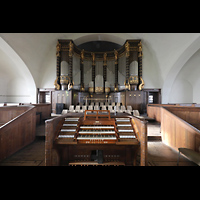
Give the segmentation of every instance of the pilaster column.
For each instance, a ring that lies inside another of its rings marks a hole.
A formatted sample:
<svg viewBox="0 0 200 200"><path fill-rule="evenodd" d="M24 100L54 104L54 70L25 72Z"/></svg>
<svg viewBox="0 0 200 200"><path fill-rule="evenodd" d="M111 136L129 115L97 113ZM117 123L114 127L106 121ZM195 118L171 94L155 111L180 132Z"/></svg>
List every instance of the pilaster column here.
<svg viewBox="0 0 200 200"><path fill-rule="evenodd" d="M130 45L127 41L125 45L126 51L126 76L125 85L126 89L129 89L130 87L129 81L130 73L130 64L129 59L130 55L129 50L130 52Z"/></svg>
<svg viewBox="0 0 200 200"><path fill-rule="evenodd" d="M103 72L104 86L104 94L105 92L105 83L107 80L107 55L108 54L104 53L104 57L103 66Z"/></svg>
<svg viewBox="0 0 200 200"><path fill-rule="evenodd" d="M83 91L85 90L84 85L84 62L83 64L84 60L84 48L81 52L80 63L80 90Z"/></svg>
<svg viewBox="0 0 200 200"><path fill-rule="evenodd" d="M143 89L144 85L144 80L142 78L142 55L143 57L142 49L142 45L141 40L138 44L138 65L139 79L139 84L138 89L141 90Z"/></svg>
<svg viewBox="0 0 200 200"><path fill-rule="evenodd" d="M70 83L73 84L73 44L70 40L69 47L69 73Z"/></svg>
<svg viewBox="0 0 200 200"><path fill-rule="evenodd" d="M91 53L92 57L92 76L93 86L93 90L95 94L95 53Z"/></svg>
<svg viewBox="0 0 200 200"><path fill-rule="evenodd" d="M114 90L116 93L119 89L118 88L118 53L115 49L114 51L115 57L115 83Z"/></svg>
<svg viewBox="0 0 200 200"><path fill-rule="evenodd" d="M56 55L57 59L56 60L56 79L54 83L55 88L56 90L60 90L60 55L61 45L58 41L57 43L56 50Z"/></svg>

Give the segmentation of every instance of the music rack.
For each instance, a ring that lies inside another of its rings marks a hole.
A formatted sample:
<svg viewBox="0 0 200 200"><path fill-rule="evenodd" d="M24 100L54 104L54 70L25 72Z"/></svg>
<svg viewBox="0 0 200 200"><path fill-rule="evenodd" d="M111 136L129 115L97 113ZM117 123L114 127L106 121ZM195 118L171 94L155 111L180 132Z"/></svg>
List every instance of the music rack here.
<svg viewBox="0 0 200 200"><path fill-rule="evenodd" d="M110 110L85 110L84 116L84 120L88 119L89 118L96 118L96 120L99 120L99 118L107 118L107 120L111 120L110 114Z"/></svg>

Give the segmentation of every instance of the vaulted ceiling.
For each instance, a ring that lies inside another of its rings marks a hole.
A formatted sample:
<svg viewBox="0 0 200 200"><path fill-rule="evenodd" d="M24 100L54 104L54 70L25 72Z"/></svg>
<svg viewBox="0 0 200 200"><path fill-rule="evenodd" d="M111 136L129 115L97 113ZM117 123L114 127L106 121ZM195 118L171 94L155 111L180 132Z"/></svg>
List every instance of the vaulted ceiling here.
<svg viewBox="0 0 200 200"><path fill-rule="evenodd" d="M122 46L127 39L141 39L143 47L143 76L146 88L162 88L162 99L163 103L168 103L176 99L170 99L169 96L172 91L173 85L177 77L187 79L190 83L193 89L197 88L197 84L200 84L199 75L198 58L200 54L199 50L200 46L200 33L0 33L0 35L2 42L0 40L0 74L3 73L12 76L18 72L20 68L24 72L23 77L27 76L26 81L30 83L31 87L39 88L50 87L54 87L53 83L56 76L56 44L58 39L73 39L76 45L91 41L107 41L116 43ZM17 58L18 55L18 59L12 60L11 57L14 51ZM13 52L8 51L9 47L13 50Z"/></svg>

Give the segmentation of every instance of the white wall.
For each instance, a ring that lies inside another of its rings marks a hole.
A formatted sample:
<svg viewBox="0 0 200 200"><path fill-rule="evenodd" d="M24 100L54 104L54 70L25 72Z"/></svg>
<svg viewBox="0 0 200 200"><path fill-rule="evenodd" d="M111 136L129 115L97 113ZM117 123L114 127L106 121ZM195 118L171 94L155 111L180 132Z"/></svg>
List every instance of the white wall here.
<svg viewBox="0 0 200 200"><path fill-rule="evenodd" d="M169 103L192 103L193 101L193 88L191 84L185 79L182 79L178 77L175 81L172 88L169 98Z"/></svg>
<svg viewBox="0 0 200 200"><path fill-rule="evenodd" d="M8 92L7 88L8 82L9 81L7 73L5 73L1 72L0 75L0 103L6 102L7 100L7 90Z"/></svg>
<svg viewBox="0 0 200 200"><path fill-rule="evenodd" d="M200 78L199 78L195 85L193 87L193 102L200 104Z"/></svg>
<svg viewBox="0 0 200 200"><path fill-rule="evenodd" d="M0 38L0 103L7 102L12 102L21 103L19 102L31 103L29 102L35 103L36 101L36 87L35 87L33 79L31 79L31 75L28 69L24 63L10 46L4 41Z"/></svg>
<svg viewBox="0 0 200 200"><path fill-rule="evenodd" d="M171 93L170 91L169 103L200 103L200 50L198 50L182 67L174 82L172 86Z"/></svg>

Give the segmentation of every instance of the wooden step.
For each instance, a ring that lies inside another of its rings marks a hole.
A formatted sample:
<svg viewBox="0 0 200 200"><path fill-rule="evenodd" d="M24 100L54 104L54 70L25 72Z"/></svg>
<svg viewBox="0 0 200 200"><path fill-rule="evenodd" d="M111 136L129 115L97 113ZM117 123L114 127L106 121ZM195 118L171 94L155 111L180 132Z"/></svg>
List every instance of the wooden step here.
<svg viewBox="0 0 200 200"><path fill-rule="evenodd" d="M84 161L86 162L82 161L77 161L79 162L71 162L70 161L69 166L125 166L125 163L123 162L108 162L100 163L93 161Z"/></svg>

